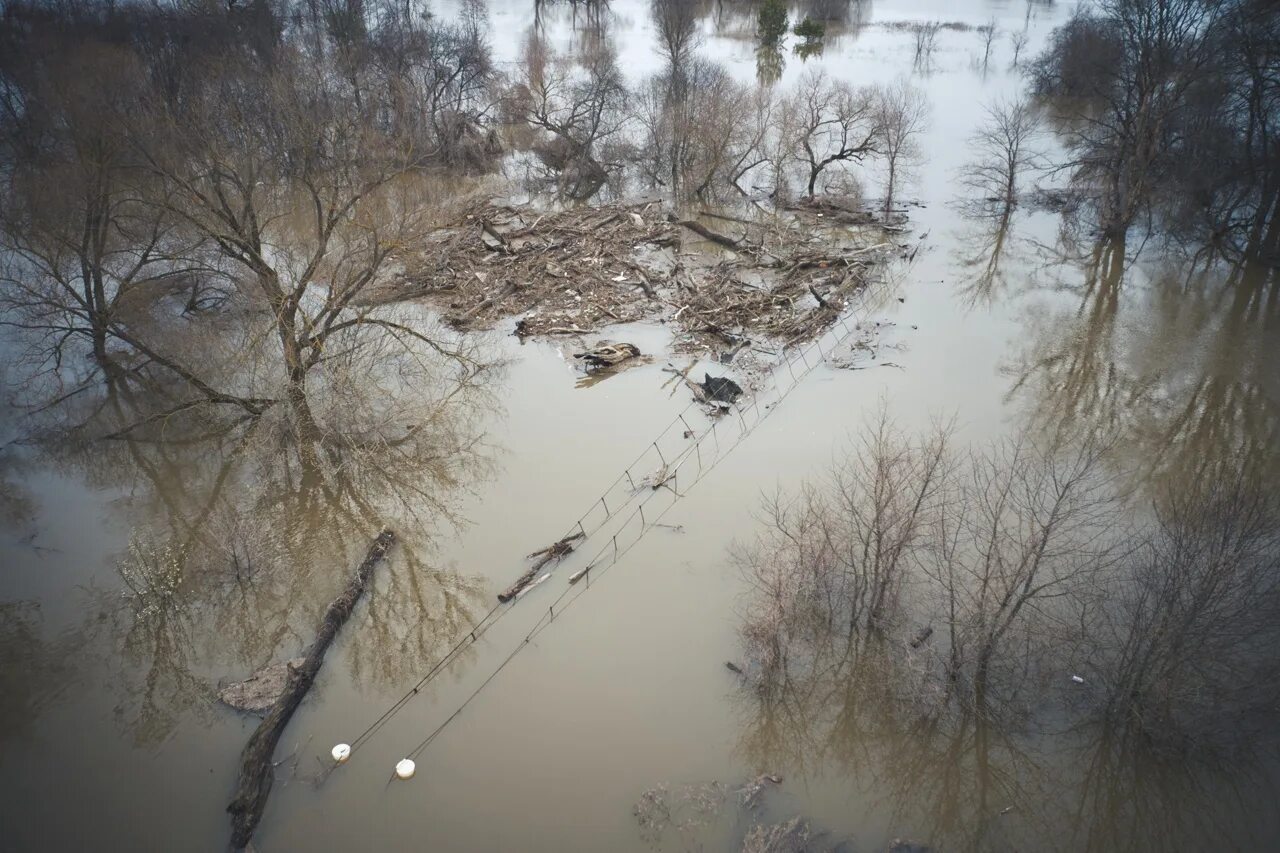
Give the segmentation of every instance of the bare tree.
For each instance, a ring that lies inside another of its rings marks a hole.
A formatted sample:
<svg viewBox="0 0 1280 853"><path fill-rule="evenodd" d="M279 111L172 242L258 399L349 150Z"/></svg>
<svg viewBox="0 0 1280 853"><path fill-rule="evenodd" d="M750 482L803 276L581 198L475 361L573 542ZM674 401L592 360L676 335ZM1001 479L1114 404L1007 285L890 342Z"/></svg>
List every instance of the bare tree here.
<svg viewBox="0 0 1280 853"><path fill-rule="evenodd" d="M823 649L843 654L884 639L903 621L901 594L912 570L914 555L938 505L954 462L949 451L949 429L941 428L920 442L909 441L896 429L883 409L878 420L868 426L825 484L805 486L795 498L776 497L765 504L766 529L753 545L735 549L735 560L756 593L742 632L751 659L762 664L761 677L766 681L784 674L789 656Z"/></svg>
<svg viewBox="0 0 1280 853"><path fill-rule="evenodd" d="M952 682L967 679L975 706L985 711L995 694L993 679L1002 652L1034 612L1038 630L1070 613L1049 611L1046 605L1090 580L1116 562L1120 543L1107 532L1118 506L1114 479L1105 473L1103 450L1093 446L1061 451L1036 449L1021 439L999 445L983 455L971 454L963 477L953 483L935 520L923 569L939 591L938 607L949 635L947 673Z"/></svg>
<svg viewBox="0 0 1280 853"><path fill-rule="evenodd" d="M309 55L294 51L280 55L271 69L220 67L177 111L159 102L135 127L133 143L165 191L149 200L180 221L186 229L217 248L229 274L244 282L246 295L270 317L271 334L278 344L285 390L297 426L308 434L319 429L307 397L307 376L330 359L337 340L352 342L367 330L435 344L411 328L375 314L359 300L424 223L427 209L413 182L402 180L421 157L411 136L397 134L370 115L377 107L361 100L343 79L317 72Z"/></svg>
<svg viewBox="0 0 1280 853"><path fill-rule="evenodd" d="M412 138L417 152L453 166L481 167L487 165L498 151L490 120L495 101L497 74L487 45L484 4L470 6L461 20L452 23L439 16L417 16L393 2L386 2L368 36L362 62L352 73L365 92L361 98L376 101L394 124L394 133Z"/></svg>
<svg viewBox="0 0 1280 853"><path fill-rule="evenodd" d="M932 62L932 55L936 47L936 39L942 25L938 20L913 24L911 28L914 48L914 66L920 70L927 70Z"/></svg>
<svg viewBox="0 0 1280 853"><path fill-rule="evenodd" d="M988 23L978 28L982 38L983 54L981 62L981 66L984 72L988 69L992 47L994 42L998 38L999 32L996 21L993 17Z"/></svg>
<svg viewBox="0 0 1280 853"><path fill-rule="evenodd" d="M1140 732L1156 742L1175 747L1202 747L1252 722L1262 710L1275 707L1279 674L1272 654L1280 605L1280 510L1271 494L1244 473L1227 473L1193 484L1190 490L1156 506L1156 529L1144 538L1125 571L1111 583L1097 609L1096 639L1081 664L1103 687L1099 711L1110 720Z"/></svg>
<svg viewBox="0 0 1280 853"><path fill-rule="evenodd" d="M879 152L885 161L886 173L884 212L888 216L904 173L920 154L916 138L924 130L929 114L929 106L923 91L905 79L901 79L879 92L876 121L880 129Z"/></svg>
<svg viewBox="0 0 1280 853"><path fill-rule="evenodd" d="M753 90L736 82L722 66L694 57L683 72L688 85L682 97L674 97L666 74L649 80L638 110L643 134L641 142L642 165L652 181L669 187L678 198L704 197L737 184L744 174L764 162L763 147L767 135L772 132L773 98L767 90ZM743 104L752 104L752 109L743 109Z"/></svg>
<svg viewBox="0 0 1280 853"><path fill-rule="evenodd" d="M920 687L935 682L944 705L956 699L986 715L1011 701L1036 658L1027 649L1047 649L1056 635L1073 637L1071 602L1090 594L1092 582L1117 564L1124 550L1116 513L1122 502L1101 447L1035 448L1026 437L957 456L949 449L949 430L941 429L918 442L906 438L882 416L827 485L806 487L792 500L774 499L766 504L766 531L752 547L736 550L735 559L756 591L742 635L765 690L798 656L858 654L891 636L921 648L940 623L943 636L924 661ZM903 635L914 620L923 620L928 629Z"/></svg>
<svg viewBox="0 0 1280 853"><path fill-rule="evenodd" d="M1013 51L1010 63L1010 67L1015 69L1019 67L1021 53L1026 47L1029 41L1029 35L1026 29L1013 32L1010 38Z"/></svg>
<svg viewBox="0 0 1280 853"><path fill-rule="evenodd" d="M539 150L542 158L559 176L561 191L570 197L585 198L595 193L608 175L598 158L598 147L621 132L630 119L624 108L628 92L611 46L603 46L578 67L552 55L536 33L526 48L522 63L522 77L510 98L512 112L531 126L551 135L554 143Z"/></svg>
<svg viewBox="0 0 1280 853"><path fill-rule="evenodd" d="M205 400L260 411L264 402L233 396L213 388L199 370L179 363L139 329L139 321L151 303L188 288L187 309L206 307L213 301L206 287L220 278L201 253L201 239L182 232L177 219L146 200L159 189L135 153L123 128L143 109L146 78L135 55L88 29L79 31L57 16L22 21L20 14L4 37L10 46L0 67L0 102L8 116L2 141L7 172L0 209L0 243L6 256L0 269L0 304L7 312L1 323L27 332L31 359L46 393L42 405L83 392L97 375L131 370L138 381L161 374L179 377ZM96 368L75 378L80 354L90 355Z"/></svg>
<svg viewBox="0 0 1280 853"><path fill-rule="evenodd" d="M832 81L819 69L805 75L789 98L790 104L789 112L795 124L790 130L794 155L805 167L807 193L811 198L815 193L818 179L830 165L849 161L860 162L869 154L876 153L883 135L875 92L870 89L856 89L842 82Z"/></svg>
<svg viewBox="0 0 1280 853"><path fill-rule="evenodd" d="M699 42L698 23L700 15L696 4L679 0L650 0L650 10L658 35L659 47L668 62L669 78L673 86L683 84L683 70L693 55Z"/></svg>
<svg viewBox="0 0 1280 853"><path fill-rule="evenodd" d="M1040 120L1033 107L1025 102L995 102L984 107L984 119L968 141L973 155L961 169L959 182L974 192L976 197L964 201L963 208L973 214L990 215L1006 220L1018 205L1020 181L1030 172L1040 167L1044 158L1034 145L1040 133Z"/></svg>
<svg viewBox="0 0 1280 853"><path fill-rule="evenodd" d="M1192 0L1104 0L1094 11L1082 12L1055 33L1050 49L1036 63L1034 77L1039 94L1065 96L1056 104L1071 128L1068 142L1074 154L1073 177L1080 192L1090 199L1100 229L1119 240L1156 197L1156 181L1177 137L1174 132L1189 105L1188 94L1210 74L1214 56L1210 35L1219 25L1223 4Z"/></svg>

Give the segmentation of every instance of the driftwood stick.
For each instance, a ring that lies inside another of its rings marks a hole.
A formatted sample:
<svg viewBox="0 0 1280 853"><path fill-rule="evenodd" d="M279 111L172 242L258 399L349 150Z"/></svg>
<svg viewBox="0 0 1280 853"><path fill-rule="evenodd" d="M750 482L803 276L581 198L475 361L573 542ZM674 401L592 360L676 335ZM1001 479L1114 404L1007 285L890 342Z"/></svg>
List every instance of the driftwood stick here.
<svg viewBox="0 0 1280 853"><path fill-rule="evenodd" d="M290 666L288 679L284 690L249 739L241 754L241 768L234 798L226 809L232 816L232 848L242 851L248 844L262 816L273 781L273 756L282 733L314 681L328 648L362 596L378 563L383 559L395 540L394 532L384 528L373 541L364 559L342 593L330 603L325 612L316 635L300 666Z"/></svg>
<svg viewBox="0 0 1280 853"><path fill-rule="evenodd" d="M558 562L573 551L577 542L585 537L581 531L575 533L528 555L528 559L538 558L536 562L507 589L498 595L499 601L504 603L513 600L524 588L528 586L536 579L543 568L553 562Z"/></svg>
<svg viewBox="0 0 1280 853"><path fill-rule="evenodd" d="M500 303L517 290L518 286L514 283L509 283L498 293L490 296L471 308L458 317L454 322L457 323L466 323L491 306Z"/></svg>
<svg viewBox="0 0 1280 853"><path fill-rule="evenodd" d="M682 220L670 215L670 220L688 229L703 238L728 249L736 251L741 250L742 246L741 241L735 240L712 230L693 220Z"/></svg>

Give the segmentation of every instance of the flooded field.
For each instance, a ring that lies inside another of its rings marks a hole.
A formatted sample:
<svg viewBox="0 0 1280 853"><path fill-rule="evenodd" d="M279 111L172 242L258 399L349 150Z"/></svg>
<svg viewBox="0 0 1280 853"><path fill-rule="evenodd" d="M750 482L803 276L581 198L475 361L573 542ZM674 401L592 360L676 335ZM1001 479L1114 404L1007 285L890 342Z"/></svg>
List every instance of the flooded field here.
<svg viewBox="0 0 1280 853"><path fill-rule="evenodd" d="M468 284L483 262L432 260L463 283L427 294L397 255L372 321L402 338L370 344L309 401L265 402L278 347L291 345L229 296L210 321L160 329L131 320L132 371L181 360L223 393L205 408L109 369L81 389L34 352L61 333L50 314L2 327L6 397L0 420L0 850L226 850L240 751L261 719L218 702L218 687L306 652L321 616L384 525L398 536L275 750L274 785L252 842L256 850L1268 850L1280 845L1276 607L1280 607L1280 372L1280 283L1273 254L1219 257L1157 234L1150 212L1134 218L1127 236L1087 225L1066 199L1076 126L1043 113L1017 203L996 214L973 165L992 153L975 135L1030 92L1029 65L1077 11L1064 2L814 2L787 7L792 28L808 14L828 23L816 48L787 30L774 51L760 46L757 3L694 3L693 51L747 90L795 91L816 71L855 87L909 85L925 108L885 204L886 158L835 162L817 185L865 216L787 297L812 325L747 317L731 328L692 323L678 276L646 306L579 314L573 291L546 297L513 261L512 299L474 307L490 288ZM578 201L508 126L493 169L460 178L459 196L540 211L658 199L643 227L682 236L658 247L699 275L727 251L678 224L690 220L739 241L733 255L758 275L793 275L836 213L791 210L755 171L734 191L676 202L640 168L613 170ZM607 42L635 99L671 53L649 1L581 2L431 3L438 20L480 20L497 72L519 79L534 41L570 68ZM393 192L332 221L391 221L416 192L441 193L434 224L456 226L463 212L437 186ZM497 602L539 551L579 531L590 534L509 605ZM573 356L603 339L633 343L642 357L591 377ZM824 278L832 258L884 244L856 288ZM696 401L686 378L733 377L745 392L736 402ZM347 357L338 333L310 349L320 370ZM641 285L612 252L601 251L602 280ZM190 253L236 241L211 225ZM792 157L794 199L803 197L809 168ZM344 261L325 267L330 280L362 272ZM26 275L25 261L6 265L4 287ZM417 761L411 781L393 778L406 755ZM356 748L341 767L329 755L339 742ZM311 209L301 194L280 209Z"/></svg>

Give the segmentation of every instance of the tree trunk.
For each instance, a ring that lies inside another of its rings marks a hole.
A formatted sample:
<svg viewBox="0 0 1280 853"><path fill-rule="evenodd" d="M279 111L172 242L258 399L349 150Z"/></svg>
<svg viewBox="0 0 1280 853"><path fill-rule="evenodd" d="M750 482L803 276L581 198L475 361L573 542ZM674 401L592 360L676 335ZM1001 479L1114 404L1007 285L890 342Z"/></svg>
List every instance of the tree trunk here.
<svg viewBox="0 0 1280 853"><path fill-rule="evenodd" d="M374 568L383 559L395 540L394 532L384 528L373 541L364 559L342 593L326 609L315 638L300 667L290 669L286 687L252 735L241 753L241 768L234 798L226 809L232 816L232 848L242 851L248 844L262 816L273 781L273 755L282 733L313 682L323 662L325 654L340 629L348 619L371 579Z"/></svg>
<svg viewBox="0 0 1280 853"><path fill-rule="evenodd" d="M106 321L95 312L92 319L92 342L94 359L104 372L111 373L113 366L107 351L108 331Z"/></svg>

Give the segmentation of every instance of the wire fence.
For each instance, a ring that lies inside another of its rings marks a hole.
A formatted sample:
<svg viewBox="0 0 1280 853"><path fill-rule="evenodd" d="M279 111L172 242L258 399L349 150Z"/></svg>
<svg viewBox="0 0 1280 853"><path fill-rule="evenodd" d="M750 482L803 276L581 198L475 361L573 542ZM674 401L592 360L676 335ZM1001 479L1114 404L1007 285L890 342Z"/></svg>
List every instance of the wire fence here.
<svg viewBox="0 0 1280 853"><path fill-rule="evenodd" d="M679 412L569 527L562 540L581 533L579 544L605 537L584 568L570 575L568 583L526 635L464 701L405 756L415 760L542 631L546 629L661 522L662 518L760 425L791 394L812 371L859 333L859 325L844 315L808 346L790 349L770 367L770 379L744 403L734 403L710 419L709 425L696 431L689 419L702 404L695 400ZM351 742L351 754L370 741L388 722L465 651L479 642L533 587L506 603L499 603L489 610L413 685Z"/></svg>

